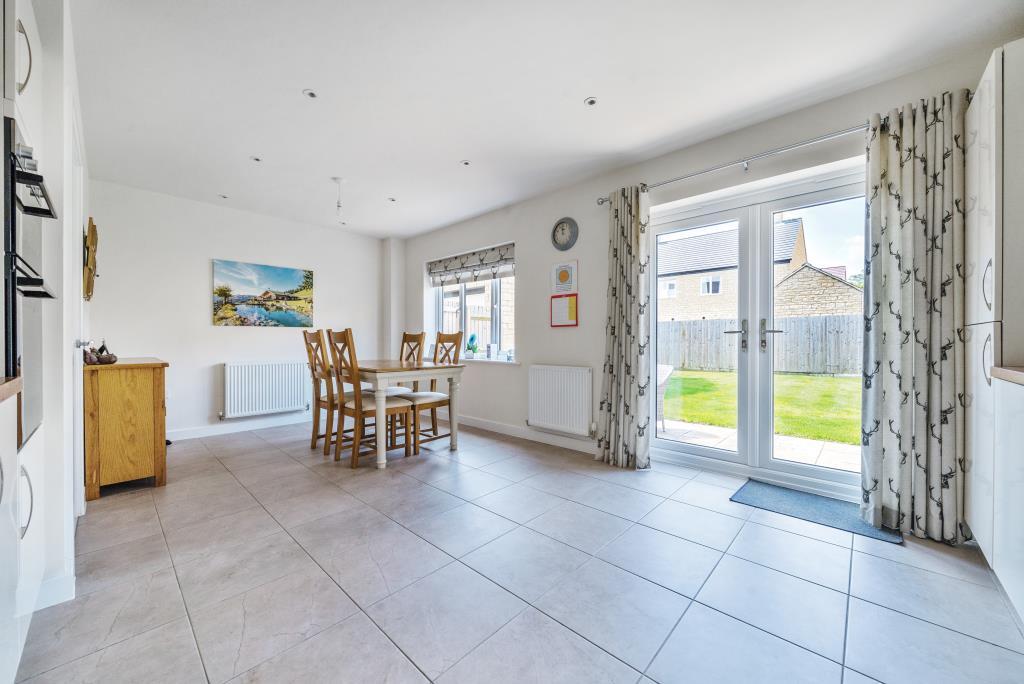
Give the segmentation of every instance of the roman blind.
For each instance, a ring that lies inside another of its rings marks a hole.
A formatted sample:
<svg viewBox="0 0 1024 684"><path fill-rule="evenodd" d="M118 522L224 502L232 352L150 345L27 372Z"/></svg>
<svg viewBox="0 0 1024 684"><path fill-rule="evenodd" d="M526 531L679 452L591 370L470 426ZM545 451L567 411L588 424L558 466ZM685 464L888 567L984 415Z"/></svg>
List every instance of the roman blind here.
<svg viewBox="0 0 1024 684"><path fill-rule="evenodd" d="M427 272L432 286L436 287L445 285L488 280L514 276L515 252L514 242L498 246L474 251L427 262Z"/></svg>

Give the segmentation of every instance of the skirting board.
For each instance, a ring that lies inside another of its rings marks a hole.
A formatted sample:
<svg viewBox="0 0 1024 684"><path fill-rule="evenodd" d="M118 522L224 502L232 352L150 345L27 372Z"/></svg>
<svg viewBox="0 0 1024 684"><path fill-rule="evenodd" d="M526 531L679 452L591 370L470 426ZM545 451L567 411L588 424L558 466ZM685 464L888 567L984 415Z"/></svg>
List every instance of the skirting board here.
<svg viewBox="0 0 1024 684"><path fill-rule="evenodd" d="M459 416L460 424L506 435L586 453L593 455L596 451L596 441L588 438L582 438L578 439L532 429L526 426L516 426L486 419L469 416ZM447 421L447 411L441 408L438 412L439 417Z"/></svg>
<svg viewBox="0 0 1024 684"><path fill-rule="evenodd" d="M311 411L297 411L287 413L258 417L230 419L213 424L193 427L172 429L167 431L167 439L173 441L205 437L306 422L311 421Z"/></svg>

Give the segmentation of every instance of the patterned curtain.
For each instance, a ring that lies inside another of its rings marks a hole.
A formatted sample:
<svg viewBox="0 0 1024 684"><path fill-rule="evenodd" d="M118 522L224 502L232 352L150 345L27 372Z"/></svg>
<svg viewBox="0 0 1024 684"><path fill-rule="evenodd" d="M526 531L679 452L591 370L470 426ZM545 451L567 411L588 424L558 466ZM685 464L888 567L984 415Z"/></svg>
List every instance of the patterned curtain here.
<svg viewBox="0 0 1024 684"><path fill-rule="evenodd" d="M964 389L964 193L965 183L964 116L969 98L966 90L895 109L884 119L872 116L867 135L865 313L862 433L862 516L868 522L956 545L970 537L964 526L964 415L962 402Z"/></svg>
<svg viewBox="0 0 1024 684"><path fill-rule="evenodd" d="M650 262L648 225L649 207L647 186L625 187L612 195L609 249L609 275L607 295L606 346L598 424L598 452L594 458L619 467L650 468L649 448L650 400L647 391L650 386L650 363L649 280L647 269Z"/></svg>
<svg viewBox="0 0 1024 684"><path fill-rule="evenodd" d="M427 271L432 287L438 287L445 285L496 279L513 276L515 269L515 243L508 243L500 246L478 250L427 262Z"/></svg>

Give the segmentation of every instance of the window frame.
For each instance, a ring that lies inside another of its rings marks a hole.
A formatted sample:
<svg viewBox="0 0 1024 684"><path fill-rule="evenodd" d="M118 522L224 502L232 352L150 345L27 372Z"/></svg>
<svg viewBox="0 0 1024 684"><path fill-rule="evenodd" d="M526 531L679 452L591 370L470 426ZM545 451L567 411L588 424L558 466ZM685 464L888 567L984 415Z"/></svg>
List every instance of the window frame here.
<svg viewBox="0 0 1024 684"><path fill-rule="evenodd" d="M721 294L721 276L712 274L710 275L701 276L699 296L715 296ZM709 286L707 292L705 292L705 283Z"/></svg>
<svg viewBox="0 0 1024 684"><path fill-rule="evenodd" d="M496 278L488 281L491 285L490 290L491 298L490 305L491 309L490 330L492 341L497 341L499 356L510 351L502 346L501 333L502 325L501 282L507 278ZM475 281L471 283L459 283L458 295L459 309L459 331L466 331L466 292L467 286L483 281ZM435 286L435 311L434 322L436 331L443 331L443 310L444 286ZM505 361L505 359L488 359L495 361ZM467 343L468 339L463 339L463 345ZM465 351L465 345L462 350Z"/></svg>

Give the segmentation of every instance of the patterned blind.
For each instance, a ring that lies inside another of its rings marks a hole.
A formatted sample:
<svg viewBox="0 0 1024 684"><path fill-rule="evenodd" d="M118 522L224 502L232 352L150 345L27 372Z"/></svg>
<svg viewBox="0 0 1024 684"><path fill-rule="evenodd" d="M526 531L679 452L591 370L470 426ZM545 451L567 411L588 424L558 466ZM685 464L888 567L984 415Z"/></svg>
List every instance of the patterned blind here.
<svg viewBox="0 0 1024 684"><path fill-rule="evenodd" d="M495 279L514 276L515 252L514 242L502 245L448 257L427 263L427 272L432 286L438 286Z"/></svg>

